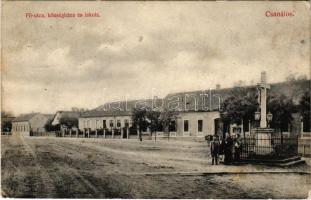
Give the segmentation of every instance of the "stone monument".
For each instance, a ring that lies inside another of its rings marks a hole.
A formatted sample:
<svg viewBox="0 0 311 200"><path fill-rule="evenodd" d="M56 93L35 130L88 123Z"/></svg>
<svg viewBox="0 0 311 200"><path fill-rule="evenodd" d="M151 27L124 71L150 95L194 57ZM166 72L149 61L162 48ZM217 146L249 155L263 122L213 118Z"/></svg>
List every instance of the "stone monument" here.
<svg viewBox="0 0 311 200"><path fill-rule="evenodd" d="M273 149L271 145L271 137L275 130L267 126L268 122L267 117L267 92L270 88L270 86L267 82L266 72L262 72L261 75L261 81L259 85L258 83L258 87L260 91L260 125L259 127L252 130L253 134L255 134L256 142L256 153L260 155L266 155L271 153Z"/></svg>

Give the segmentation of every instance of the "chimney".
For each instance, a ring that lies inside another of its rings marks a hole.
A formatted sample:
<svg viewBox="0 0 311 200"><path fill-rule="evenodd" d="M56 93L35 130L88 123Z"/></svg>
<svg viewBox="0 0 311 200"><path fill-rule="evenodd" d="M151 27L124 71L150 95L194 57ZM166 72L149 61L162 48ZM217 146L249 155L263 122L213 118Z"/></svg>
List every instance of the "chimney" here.
<svg viewBox="0 0 311 200"><path fill-rule="evenodd" d="M220 84L216 84L216 88L218 91L221 87L221 85Z"/></svg>

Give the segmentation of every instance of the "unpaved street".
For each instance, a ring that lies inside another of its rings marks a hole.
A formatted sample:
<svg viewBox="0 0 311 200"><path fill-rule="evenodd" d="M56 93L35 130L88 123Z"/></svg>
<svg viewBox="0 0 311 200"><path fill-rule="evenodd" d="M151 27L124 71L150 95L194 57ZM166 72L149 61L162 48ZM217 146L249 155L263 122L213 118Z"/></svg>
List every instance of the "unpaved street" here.
<svg viewBox="0 0 311 200"><path fill-rule="evenodd" d="M309 166L305 166L283 169L285 168L268 167L247 165L239 166L211 166L211 161L206 143L173 141L155 141L119 140L62 138L1 136L1 174L2 196L15 197L93 198L307 198L311 183L309 174L310 170Z"/></svg>

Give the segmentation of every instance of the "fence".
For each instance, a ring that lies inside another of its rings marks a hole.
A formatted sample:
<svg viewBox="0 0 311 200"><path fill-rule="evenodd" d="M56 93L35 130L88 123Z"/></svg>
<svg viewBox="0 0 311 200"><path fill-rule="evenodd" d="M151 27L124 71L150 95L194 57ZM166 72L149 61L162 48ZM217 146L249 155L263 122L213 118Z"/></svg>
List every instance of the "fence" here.
<svg viewBox="0 0 311 200"><path fill-rule="evenodd" d="M308 133L302 133L300 138L298 140L298 151L299 155L301 155L307 157L311 157L311 134L310 132Z"/></svg>
<svg viewBox="0 0 311 200"><path fill-rule="evenodd" d="M252 136L245 138L241 138L240 157L242 159L282 159L287 158L298 155L298 137L288 137L284 138L282 137L260 138L256 138L256 136Z"/></svg>
<svg viewBox="0 0 311 200"><path fill-rule="evenodd" d="M46 136L53 137L54 136L55 138L56 134L55 132L42 132L30 131L29 135L32 136Z"/></svg>
<svg viewBox="0 0 311 200"><path fill-rule="evenodd" d="M3 131L2 130L1 135L12 135L12 132L10 131Z"/></svg>

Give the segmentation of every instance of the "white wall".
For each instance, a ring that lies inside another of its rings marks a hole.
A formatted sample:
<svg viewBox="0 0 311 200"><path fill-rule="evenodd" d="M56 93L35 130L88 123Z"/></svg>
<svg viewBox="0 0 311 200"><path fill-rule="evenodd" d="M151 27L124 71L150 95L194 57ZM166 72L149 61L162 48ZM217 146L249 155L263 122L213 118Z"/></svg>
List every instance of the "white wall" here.
<svg viewBox="0 0 311 200"><path fill-rule="evenodd" d="M184 112L179 114L177 120L177 136L198 136L213 135L215 131L214 122L214 120L220 117L220 115L218 111L214 111L216 112ZM198 133L198 120L203 120L203 129L202 133ZM184 132L184 120L189 120L189 130L188 132Z"/></svg>
<svg viewBox="0 0 311 200"><path fill-rule="evenodd" d="M12 133L14 134L16 133L22 135L29 136L30 134L30 126L29 122L25 121L23 122L12 122Z"/></svg>
<svg viewBox="0 0 311 200"><path fill-rule="evenodd" d="M120 120L121 124L121 127L125 127L125 120L127 119L130 124L131 120L131 116L118 116L116 117L99 117L83 118L79 118L79 129L82 130L85 128L91 128L91 130L93 130L103 128L103 120L106 120L106 126L109 130L110 128L110 120L113 120L114 126L115 128L117 125L117 120Z"/></svg>

